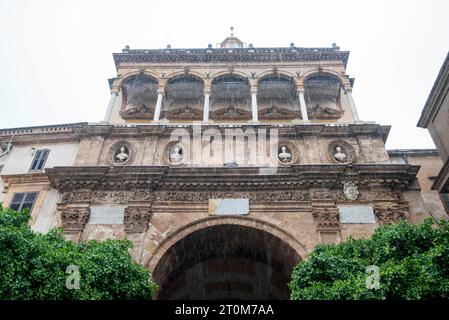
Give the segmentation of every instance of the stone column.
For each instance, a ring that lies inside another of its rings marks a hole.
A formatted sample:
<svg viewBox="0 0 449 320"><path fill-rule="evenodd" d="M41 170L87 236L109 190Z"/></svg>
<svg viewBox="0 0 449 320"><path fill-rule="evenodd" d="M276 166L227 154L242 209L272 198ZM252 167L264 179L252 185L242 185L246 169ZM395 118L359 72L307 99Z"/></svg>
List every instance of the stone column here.
<svg viewBox="0 0 449 320"><path fill-rule="evenodd" d="M306 103L304 97L304 90L305 89L301 88L299 89L298 90L298 96L301 113L303 122L306 123L310 122L309 121L307 111Z"/></svg>
<svg viewBox="0 0 449 320"><path fill-rule="evenodd" d="M163 87L159 87L157 91L158 95L155 110L154 117L154 121L159 121L161 110L163 96L165 88Z"/></svg>
<svg viewBox="0 0 449 320"><path fill-rule="evenodd" d="M358 113L355 105L354 100L352 96L352 89L347 89L346 92L350 106L353 118L353 121L356 122L360 121Z"/></svg>
<svg viewBox="0 0 449 320"><path fill-rule="evenodd" d="M252 118L253 122L258 122L258 115L257 96L257 87L252 87L251 90L251 98L252 114Z"/></svg>
<svg viewBox="0 0 449 320"><path fill-rule="evenodd" d="M204 101L203 118L203 122L208 122L209 120L209 106L210 90L209 88L205 88L204 91Z"/></svg>
<svg viewBox="0 0 449 320"><path fill-rule="evenodd" d="M104 122L109 122L110 117L112 113L114 105L115 105L116 99L119 93L118 91L112 91L111 94L108 105L106 113L104 120Z"/></svg>

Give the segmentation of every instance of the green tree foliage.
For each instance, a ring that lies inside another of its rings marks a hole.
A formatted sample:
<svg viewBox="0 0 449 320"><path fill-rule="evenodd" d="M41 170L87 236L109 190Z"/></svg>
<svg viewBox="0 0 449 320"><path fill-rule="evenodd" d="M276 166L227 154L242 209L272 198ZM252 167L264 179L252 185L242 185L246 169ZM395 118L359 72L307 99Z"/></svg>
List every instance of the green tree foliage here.
<svg viewBox="0 0 449 320"><path fill-rule="evenodd" d="M348 299L352 300L381 299L449 299L449 223L444 220L439 228L432 227L432 220L428 219L421 224L415 225L402 221L397 224L379 227L370 239L364 239L356 240L351 238L343 243L331 245L320 245L316 247L307 260L301 262L294 268L289 286L292 300L339 300ZM376 265L379 269L379 286L374 289L371 282L373 274L366 271L366 266Z"/></svg>
<svg viewBox="0 0 449 320"><path fill-rule="evenodd" d="M62 236L62 230L58 228L52 230L46 234L33 232L28 224L30 217L27 211L20 212L0 207L0 299L90 299L151 299L157 290L156 285L152 281L148 270L134 261L129 253L132 243L126 240L86 241L78 244L72 241L65 240ZM79 289L75 287L74 273L66 273L68 266L75 266L79 271ZM71 289L67 289L66 282Z"/></svg>

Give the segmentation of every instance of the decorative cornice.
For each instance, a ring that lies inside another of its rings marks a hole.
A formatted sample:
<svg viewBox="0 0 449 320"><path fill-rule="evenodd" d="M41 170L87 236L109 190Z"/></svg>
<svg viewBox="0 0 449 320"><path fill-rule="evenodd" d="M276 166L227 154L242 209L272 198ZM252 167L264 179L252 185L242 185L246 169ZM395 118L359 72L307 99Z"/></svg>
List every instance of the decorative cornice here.
<svg viewBox="0 0 449 320"><path fill-rule="evenodd" d="M57 167L46 170L52 187L56 188L62 192L81 189L102 190L133 190L138 189L170 191L243 191L280 189L284 190L318 188L334 188L346 181L357 181L358 186L367 188L380 187L391 188L403 190L413 183L419 167L406 164L354 164L350 165L294 165L278 167L276 173L272 175L260 174L259 168L251 167L227 168L218 168L202 167L188 168L161 166L131 166L109 167L102 166L92 167Z"/></svg>
<svg viewBox="0 0 449 320"><path fill-rule="evenodd" d="M43 126L27 127L0 129L0 143L12 141L13 145L19 145L33 143L44 143L67 142L77 141L74 133L77 129L89 125L86 121L83 123L78 123L54 125Z"/></svg>
<svg viewBox="0 0 449 320"><path fill-rule="evenodd" d="M418 127L427 128L437 114L445 98L449 92L449 53L448 53L427 99L419 120L417 125Z"/></svg>
<svg viewBox="0 0 449 320"><path fill-rule="evenodd" d="M287 48L223 48L191 49L127 49L120 53L112 53L117 71L121 64L152 63L206 63L241 62L295 62L318 61L326 61L339 60L346 66L349 55L349 51L340 51L334 48L306 48L291 47Z"/></svg>
<svg viewBox="0 0 449 320"><path fill-rule="evenodd" d="M20 184L25 185L48 184L49 182L48 177L46 173L42 172L36 173L37 172L33 173L20 174L4 175L0 175L0 177L3 181L4 191L7 192L10 185L18 185Z"/></svg>
<svg viewBox="0 0 449 320"><path fill-rule="evenodd" d="M422 156L431 156L440 157L439 153L437 149L390 149L392 150L387 150L387 152L390 157L413 156L421 157Z"/></svg>
<svg viewBox="0 0 449 320"><path fill-rule="evenodd" d="M340 138L353 136L354 137L363 135L380 138L386 142L391 126L386 126L372 123L328 125L329 124L310 124L306 125L300 124L278 125L274 124L270 125L264 124L243 124L237 124L227 125L201 124L202 130L213 129L217 129L224 133L226 129L236 129L240 128L244 130L249 129L267 129L267 135L271 129L277 129L279 138L285 139L298 137L298 135L309 136L319 136L336 138ZM144 138L150 136L169 137L173 129L183 128L191 132L193 127L192 124L149 125L111 125L93 124L80 127L74 129L75 134L78 139L95 136L110 137L123 139L130 138Z"/></svg>

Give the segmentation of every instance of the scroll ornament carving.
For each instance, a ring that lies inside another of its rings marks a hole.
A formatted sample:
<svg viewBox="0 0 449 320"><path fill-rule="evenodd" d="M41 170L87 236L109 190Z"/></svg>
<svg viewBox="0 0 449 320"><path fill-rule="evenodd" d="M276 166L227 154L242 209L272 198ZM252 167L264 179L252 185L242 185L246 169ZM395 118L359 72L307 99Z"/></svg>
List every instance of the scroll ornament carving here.
<svg viewBox="0 0 449 320"><path fill-rule="evenodd" d="M315 220L318 229L338 229L339 227L339 216L338 209L336 208L314 208L313 211L313 216Z"/></svg>
<svg viewBox="0 0 449 320"><path fill-rule="evenodd" d="M396 204L385 205L381 206L376 206L375 209L375 213L377 217L379 224L383 225L384 224L391 224L399 222L402 219L406 219L408 210L408 206L406 205L401 205L396 203Z"/></svg>
<svg viewBox="0 0 449 320"><path fill-rule="evenodd" d="M84 227L88 220L90 213L90 209L87 207L83 208L67 208L63 210L61 214L62 228L66 231L83 231Z"/></svg>
<svg viewBox="0 0 449 320"><path fill-rule="evenodd" d="M65 192L62 197L62 201L63 203L82 202L87 202L90 200L91 192L92 191L75 191L71 192Z"/></svg>
<svg viewBox="0 0 449 320"><path fill-rule="evenodd" d="M125 203L129 200L130 196L130 193L121 191L94 191L92 194L91 198L92 202L101 203Z"/></svg>
<svg viewBox="0 0 449 320"><path fill-rule="evenodd" d="M124 220L125 232L130 233L138 233L146 231L151 216L151 212L150 208L146 207L126 207L124 215Z"/></svg>
<svg viewBox="0 0 449 320"><path fill-rule="evenodd" d="M313 199L324 200L328 200L333 199L333 196L331 191L327 189L315 189L311 190L311 198Z"/></svg>
<svg viewBox="0 0 449 320"><path fill-rule="evenodd" d="M156 200L159 201L206 201L211 198L226 198L230 197L239 198L248 198L252 201L260 203L270 203L278 201L309 201L309 192L306 190L295 190L293 191L265 192L234 192L230 193L222 192L195 192L163 191L156 193Z"/></svg>

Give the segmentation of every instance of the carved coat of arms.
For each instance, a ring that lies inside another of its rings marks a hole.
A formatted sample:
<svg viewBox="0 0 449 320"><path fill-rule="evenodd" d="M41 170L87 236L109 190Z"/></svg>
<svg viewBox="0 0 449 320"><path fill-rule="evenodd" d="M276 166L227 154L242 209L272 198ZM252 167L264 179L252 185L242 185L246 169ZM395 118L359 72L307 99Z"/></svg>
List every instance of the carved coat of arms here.
<svg viewBox="0 0 449 320"><path fill-rule="evenodd" d="M349 183L345 183L343 187L343 191L345 196L348 200L357 200L359 193L358 188L356 184L351 182L347 182Z"/></svg>

